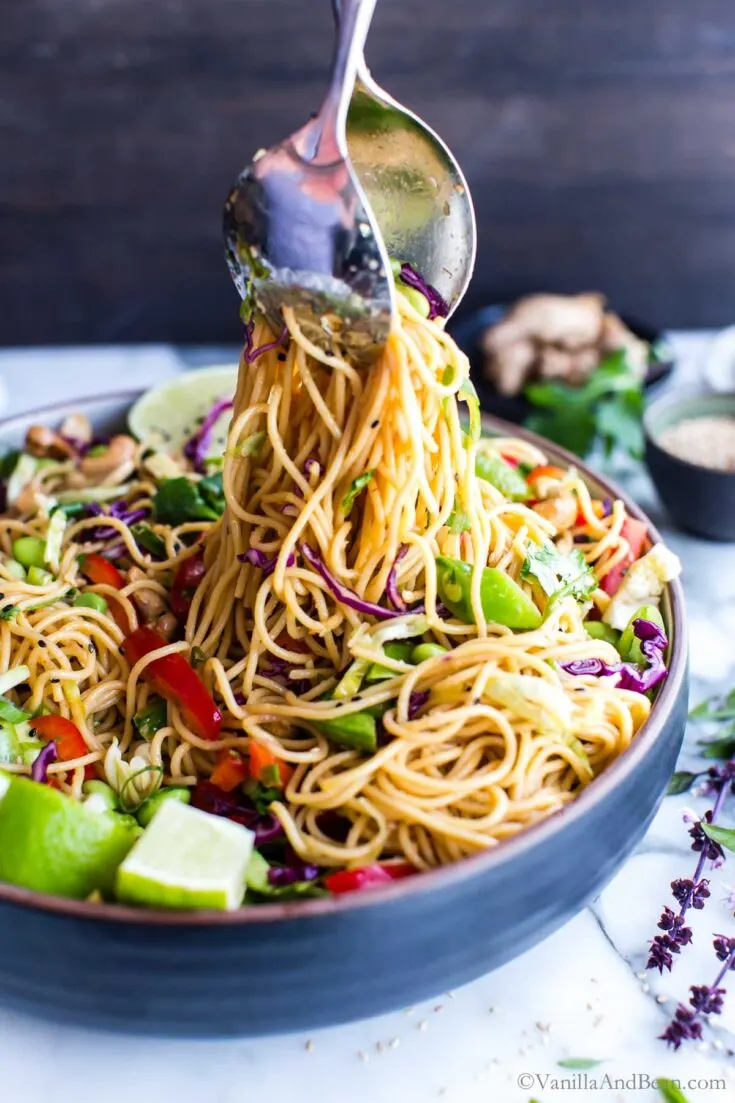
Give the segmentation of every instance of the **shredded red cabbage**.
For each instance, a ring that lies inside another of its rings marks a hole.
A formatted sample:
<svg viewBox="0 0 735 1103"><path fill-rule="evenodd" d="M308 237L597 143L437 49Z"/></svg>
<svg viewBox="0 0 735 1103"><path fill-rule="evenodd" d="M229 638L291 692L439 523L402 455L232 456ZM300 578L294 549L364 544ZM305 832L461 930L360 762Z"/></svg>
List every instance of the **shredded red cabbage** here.
<svg viewBox="0 0 735 1103"><path fill-rule="evenodd" d="M192 806L211 814L227 818L248 828L254 832L256 847L282 838L283 830L277 818L270 814L260 814L248 797L240 792L226 793L210 782L204 781L197 784L192 795Z"/></svg>
<svg viewBox="0 0 735 1103"><path fill-rule="evenodd" d="M284 344L288 337L288 330L285 323L278 337L274 340L254 348L252 342L254 325L251 321L245 328L245 345L244 358L247 363L251 364L262 354Z"/></svg>
<svg viewBox="0 0 735 1103"><path fill-rule="evenodd" d="M415 289L425 296L429 305L429 320L439 317L446 317L450 311L448 305L438 292L422 278L410 264L403 262L400 272L400 278L404 284Z"/></svg>
<svg viewBox="0 0 735 1103"><path fill-rule="evenodd" d="M560 665L565 672L577 676L618 676L617 688L646 693L664 680L668 673L663 656L668 644L666 636L659 626L643 619L637 619L633 625L634 634L641 642L641 649L648 662L648 666L643 670L631 663L619 663L609 664L597 658L577 659Z"/></svg>
<svg viewBox="0 0 735 1103"><path fill-rule="evenodd" d="M407 610L407 606L399 594L397 584L397 569L399 564L408 552L408 545L402 545L398 552L388 575L386 582L386 595L388 600L395 610L400 613L405 613Z"/></svg>
<svg viewBox="0 0 735 1103"><path fill-rule="evenodd" d="M47 770L48 766L57 760L58 756L56 744L52 741L44 746L39 753L31 766L31 777L33 781L43 784L48 784Z"/></svg>
<svg viewBox="0 0 735 1103"><path fill-rule="evenodd" d="M250 548L246 552L242 553L237 557L239 561L248 563L253 566L262 569L265 578L274 572L278 556L269 557L260 549L254 548ZM294 553L289 553L286 564L289 568L295 564L295 557Z"/></svg>
<svg viewBox="0 0 735 1103"><path fill-rule="evenodd" d="M126 501L121 499L113 502L105 509L95 502L89 503L87 510L88 515L101 517L110 516L120 520L129 527L149 516L146 508L131 509ZM90 529L90 538L97 540L111 539L118 536L118 531L112 527L103 525Z"/></svg>
<svg viewBox="0 0 735 1103"><path fill-rule="evenodd" d="M312 469L315 469L320 476L323 472L323 467L319 460L314 457L308 457L303 466L303 471L306 477L309 478Z"/></svg>
<svg viewBox="0 0 735 1103"><path fill-rule="evenodd" d="M335 597L342 604L366 615L375 617L379 619L391 619L401 614L363 599L342 585L329 570L317 553L306 544L301 544L300 549L307 562L320 574Z"/></svg>
<svg viewBox="0 0 735 1103"><path fill-rule="evenodd" d="M215 402L199 428L185 444L183 450L184 454L193 464L196 471L200 473L204 470L204 462L207 457L211 444L212 431L220 416L228 410L233 408L233 401L224 398Z"/></svg>
<svg viewBox="0 0 735 1103"><path fill-rule="evenodd" d="M415 691L410 694L408 712L408 719L413 720L429 699L429 691Z"/></svg>
<svg viewBox="0 0 735 1103"><path fill-rule="evenodd" d="M271 867L267 873L269 884L275 887L283 887L292 885L299 882L312 881L319 877L320 871L318 867L310 864L298 863L287 866Z"/></svg>

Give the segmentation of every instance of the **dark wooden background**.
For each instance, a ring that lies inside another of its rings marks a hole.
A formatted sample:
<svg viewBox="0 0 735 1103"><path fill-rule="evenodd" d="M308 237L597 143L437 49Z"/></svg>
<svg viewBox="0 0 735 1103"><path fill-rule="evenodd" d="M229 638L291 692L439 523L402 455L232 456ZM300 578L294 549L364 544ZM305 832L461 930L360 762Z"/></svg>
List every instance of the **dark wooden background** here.
<svg viewBox="0 0 735 1103"><path fill-rule="evenodd" d="M473 190L480 227L479 264L467 307L537 288L603 288L621 310L656 325L713 325L735 321L735 3L724 0L379 0L369 51L375 74L396 95L425 115L459 154ZM0 0L0 344L168 339L189 342L237 338L236 300L222 260L219 211L230 181L256 148L280 137L301 122L320 96L331 24L328 0Z"/></svg>

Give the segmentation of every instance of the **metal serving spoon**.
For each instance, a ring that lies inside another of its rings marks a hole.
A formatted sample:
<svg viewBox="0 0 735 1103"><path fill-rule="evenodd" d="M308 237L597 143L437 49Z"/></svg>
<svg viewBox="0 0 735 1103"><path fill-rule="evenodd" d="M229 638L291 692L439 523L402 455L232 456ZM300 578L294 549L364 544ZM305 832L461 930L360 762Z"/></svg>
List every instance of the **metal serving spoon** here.
<svg viewBox="0 0 735 1103"><path fill-rule="evenodd" d="M226 257L235 284L243 299L254 299L277 333L283 325L282 308L291 307L304 334L326 352L340 351L360 362L370 362L379 353L388 336L394 309L394 293L386 251L356 175L349 163L345 135L345 123L356 74L376 0L342 0L330 88L318 113L302 128L278 145L260 154L240 175L225 203L224 222Z"/></svg>
<svg viewBox="0 0 735 1103"><path fill-rule="evenodd" d="M474 266L476 250L476 224L472 200L460 166L443 141L422 119L397 102L374 81L362 55L358 62L356 83L347 119L347 138L350 161L359 178L381 232L389 256L410 263L427 282L437 289L453 312L466 291ZM348 16L345 0L332 0L337 23Z"/></svg>

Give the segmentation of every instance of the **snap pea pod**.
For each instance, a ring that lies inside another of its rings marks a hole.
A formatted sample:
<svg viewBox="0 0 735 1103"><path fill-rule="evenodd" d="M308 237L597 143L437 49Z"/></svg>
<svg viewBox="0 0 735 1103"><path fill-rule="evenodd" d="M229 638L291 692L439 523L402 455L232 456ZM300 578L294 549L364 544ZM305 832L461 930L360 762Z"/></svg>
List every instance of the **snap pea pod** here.
<svg viewBox="0 0 735 1103"><path fill-rule="evenodd" d="M342 746L367 752L374 753L377 749L377 728L376 719L372 709L349 714L344 716L316 722L314 726L332 741Z"/></svg>
<svg viewBox="0 0 735 1103"><path fill-rule="evenodd" d="M84 607L93 609L103 614L107 612L108 604L105 598L100 595L93 593L80 593L74 598L73 603L74 607Z"/></svg>
<svg viewBox="0 0 735 1103"><path fill-rule="evenodd" d="M410 661L416 665L447 653L447 649L440 645L435 643L424 643L413 647Z"/></svg>
<svg viewBox="0 0 735 1103"><path fill-rule="evenodd" d="M529 596L503 571L497 568L488 567L483 569L480 587L480 595L483 614L487 622L502 625L515 630L526 630L538 628L543 620L541 614ZM437 583L439 595L442 601L456 617L465 623L475 623L472 605L472 566L457 559L442 556L437 558Z"/></svg>
<svg viewBox="0 0 735 1103"><path fill-rule="evenodd" d="M617 649L619 645L621 632L602 621L587 621L584 625L588 635L592 638L602 640L609 643Z"/></svg>
<svg viewBox="0 0 735 1103"><path fill-rule="evenodd" d="M515 501L526 501L532 496L528 482L519 470L506 462L498 455L481 451L476 455L475 472L478 477L489 483L501 492L505 497Z"/></svg>
<svg viewBox="0 0 735 1103"><path fill-rule="evenodd" d="M412 654L415 649L413 644L409 642L390 641L382 648L387 656L398 661L412 662ZM364 680L369 683L395 677L397 672L380 663L373 663L368 670Z"/></svg>
<svg viewBox="0 0 735 1103"><path fill-rule="evenodd" d="M654 623L663 630L664 624L660 611L655 605L647 604L642 606L633 614L620 637L618 649L624 661L646 666L647 662L641 647L641 642L634 633L634 622L640 619Z"/></svg>

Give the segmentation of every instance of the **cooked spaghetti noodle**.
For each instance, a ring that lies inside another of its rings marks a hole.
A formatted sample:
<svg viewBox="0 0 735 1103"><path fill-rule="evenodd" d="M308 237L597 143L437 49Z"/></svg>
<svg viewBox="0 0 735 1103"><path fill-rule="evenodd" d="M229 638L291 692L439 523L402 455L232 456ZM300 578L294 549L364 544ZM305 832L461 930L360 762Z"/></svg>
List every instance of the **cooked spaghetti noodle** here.
<svg viewBox="0 0 735 1103"><path fill-rule="evenodd" d="M229 792L227 809L253 801L302 861L327 870L401 857L419 871L487 849L562 808L626 749L651 710L649 696L625 685L612 632L590 632L612 600L604 585L637 557L623 503L596 503L576 471L549 467L542 452L522 439L478 439L479 416L465 358L442 328L401 299L400 316L381 359L368 371L315 349L286 313L287 339L282 345L258 322L250 346L268 346L242 361L223 469L224 514L170 524L155 505L162 481L146 440L101 480L125 508L100 505L67 518L57 568L20 579L11 562L19 537L46 539L55 503L73 503L85 464L73 447L35 472L12 512L0 520L0 671L28 670L8 698L31 714L44 709L73 721L83 743L48 766L47 777L80 800L86 772L106 779L132 811L162 784L197 788L201 805L216 812L218 766L246 767L258 755L271 765L256 795ZM188 658L223 717L212 732L193 722L191 707L156 675L165 655ZM530 494L509 494L483 476L478 456L529 483ZM144 622L161 631L160 646L141 655L124 642ZM4 769L28 774L37 748L5 760ZM183 567L194 580L183 614L174 599ZM162 720L150 731L139 720L159 699L167 697ZM116 578L84 566L101 553L117 563ZM195 488L201 479L179 455L180 470ZM77 603L81 589L105 600L96 607ZM571 564L585 582L580 592L567 578Z"/></svg>

